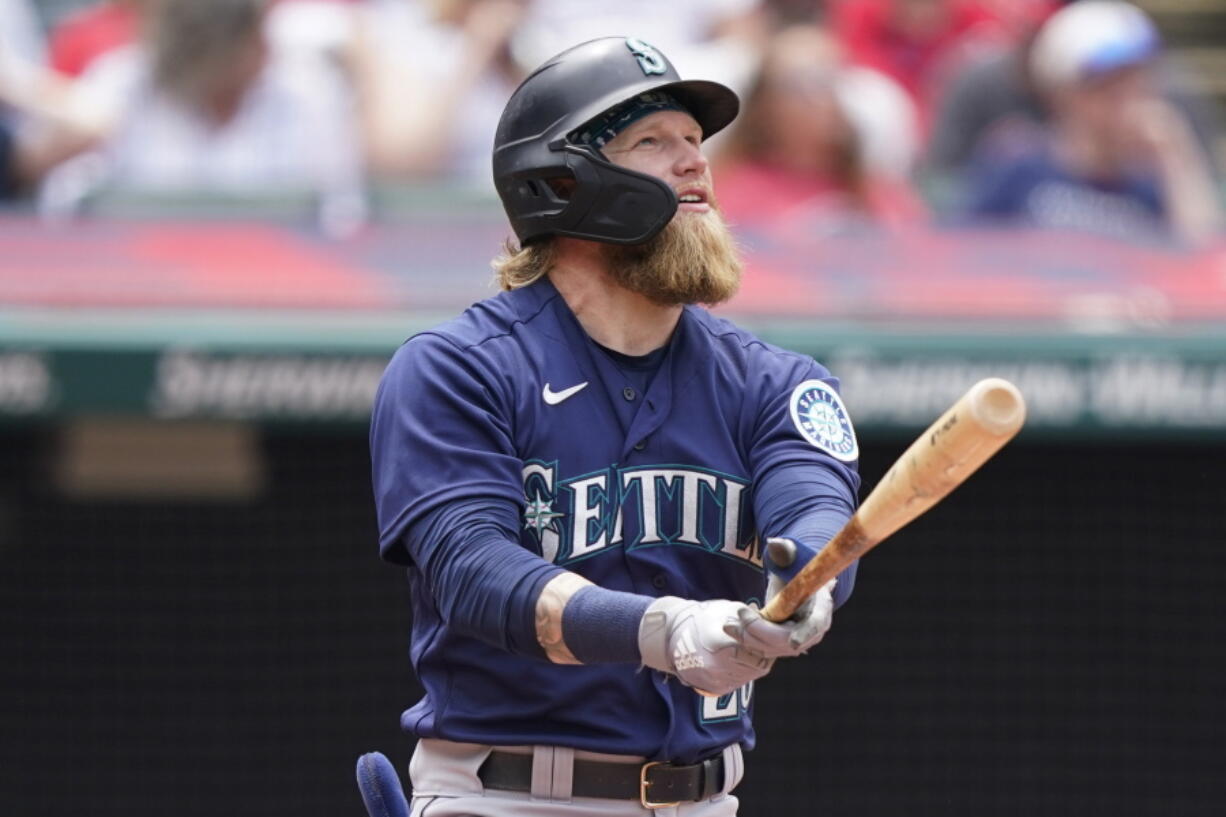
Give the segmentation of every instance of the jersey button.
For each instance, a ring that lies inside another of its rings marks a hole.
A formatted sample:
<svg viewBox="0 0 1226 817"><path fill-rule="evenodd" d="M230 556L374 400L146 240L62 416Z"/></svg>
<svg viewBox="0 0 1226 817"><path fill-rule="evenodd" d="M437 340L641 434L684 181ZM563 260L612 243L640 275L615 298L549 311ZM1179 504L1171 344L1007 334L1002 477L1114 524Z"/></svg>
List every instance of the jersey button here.
<svg viewBox="0 0 1226 817"><path fill-rule="evenodd" d="M644 450L647 444L647 439L643 439L638 442L633 446L634 450L639 451Z"/></svg>
<svg viewBox="0 0 1226 817"><path fill-rule="evenodd" d="M623 389L623 397L628 401L632 401L636 398L636 393L634 389L628 386Z"/></svg>
<svg viewBox="0 0 1226 817"><path fill-rule="evenodd" d="M658 589L664 589L667 584L667 578L665 574L657 574L651 580L654 587Z"/></svg>

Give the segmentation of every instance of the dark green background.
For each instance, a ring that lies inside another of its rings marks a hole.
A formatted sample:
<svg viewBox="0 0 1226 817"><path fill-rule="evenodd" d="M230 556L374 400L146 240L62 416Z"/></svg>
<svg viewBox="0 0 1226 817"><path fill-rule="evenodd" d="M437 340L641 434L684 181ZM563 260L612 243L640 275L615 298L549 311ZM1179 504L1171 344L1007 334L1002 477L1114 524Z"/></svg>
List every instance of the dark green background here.
<svg viewBox="0 0 1226 817"><path fill-rule="evenodd" d="M1226 793L1221 767L1226 719L1224 570L1223 444L1203 441L1078 441L1020 439L938 507L866 557L852 602L840 611L827 642L804 659L782 664L756 691L760 746L749 758L742 814L899 815L1219 815ZM407 662L408 604L400 571L377 560L364 437L353 426L264 427L260 445L271 469L267 493L252 501L227 503L79 502L58 495L49 474L57 426L29 425L0 430L0 679L0 813L17 817L216 817L220 815L363 815L352 773L357 754L377 747L404 769L412 745L397 727L398 713L418 695ZM872 486L905 441L866 436L862 471Z"/></svg>

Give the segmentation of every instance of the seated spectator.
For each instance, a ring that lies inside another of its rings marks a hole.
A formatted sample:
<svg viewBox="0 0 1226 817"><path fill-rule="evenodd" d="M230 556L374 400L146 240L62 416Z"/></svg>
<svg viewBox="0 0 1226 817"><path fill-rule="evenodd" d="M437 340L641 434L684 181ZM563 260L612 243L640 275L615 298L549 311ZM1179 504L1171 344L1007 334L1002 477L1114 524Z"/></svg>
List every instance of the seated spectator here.
<svg viewBox="0 0 1226 817"><path fill-rule="evenodd" d="M998 50L988 50L965 65L941 92L936 102L935 120L924 158L924 173L931 189L935 187L956 191L976 154L997 138L1008 139L1009 132L1019 129L1028 130L1048 122L1048 113L1034 85L1029 68L1031 49L1043 20L1036 17L1016 46ZM1184 75L1166 59L1160 59L1155 66L1163 95L1187 115L1203 148L1211 157L1218 131L1217 116L1205 94L1197 92L1195 79Z"/></svg>
<svg viewBox="0 0 1226 817"><path fill-rule="evenodd" d="M1033 86L1028 67L1028 58L1039 23L1016 47L988 52L970 61L940 91L935 102L930 136L926 146L922 171L930 187L939 186L956 188L976 152L997 131L1019 127L1030 127L1046 121L1047 113Z"/></svg>
<svg viewBox="0 0 1226 817"><path fill-rule="evenodd" d="M52 28L50 35L50 65L57 71L69 77L79 77L96 58L133 43L137 38L142 5L150 0L104 0L83 6L68 15Z"/></svg>
<svg viewBox="0 0 1226 817"><path fill-rule="evenodd" d="M70 80L43 65L36 28L32 33L27 27L35 22L20 14L14 16L12 4L0 6L9 10L0 15L0 127L4 132L7 160L4 171L8 196L27 194L49 168L93 144L97 139L102 123L90 119L89 112L76 105ZM15 21L20 24L14 28L3 28Z"/></svg>
<svg viewBox="0 0 1226 817"><path fill-rule="evenodd" d="M264 196L280 192L319 194L326 209L361 206L362 171L358 138L351 125L351 100L338 74L323 61L289 57L268 47L264 31L266 0L161 0L150 5L141 43L100 58L79 81L80 94L113 125L95 152L56 169L43 187L43 203L51 212L64 210L98 189L151 193L166 192Z"/></svg>
<svg viewBox="0 0 1226 817"><path fill-rule="evenodd" d="M511 55L510 39L526 12L527 0L373 0L359 24L354 70L362 104L367 154L372 172L385 178L445 181L494 194L489 165L490 142L505 103L524 75Z"/></svg>
<svg viewBox="0 0 1226 817"><path fill-rule="evenodd" d="M1052 116L1049 128L1014 133L980 157L978 172L970 180L968 213L979 222L1086 230L1115 236L1200 242L1221 228L1221 212L1210 163L1184 115L1160 95L1153 67L1161 49L1158 33L1149 18L1135 6L1118 0L1084 0L1059 11L1042 28L1031 51L1031 74Z"/></svg>
<svg viewBox="0 0 1226 817"><path fill-rule="evenodd" d="M721 208L732 223L743 227L766 226L832 233L867 225L899 225L921 218L925 210L905 180L916 142L915 113L905 93L887 78L869 69L842 65L836 44L821 30L811 26L796 26L779 33L768 47L756 82L745 100L739 122L716 158L714 175Z"/></svg>

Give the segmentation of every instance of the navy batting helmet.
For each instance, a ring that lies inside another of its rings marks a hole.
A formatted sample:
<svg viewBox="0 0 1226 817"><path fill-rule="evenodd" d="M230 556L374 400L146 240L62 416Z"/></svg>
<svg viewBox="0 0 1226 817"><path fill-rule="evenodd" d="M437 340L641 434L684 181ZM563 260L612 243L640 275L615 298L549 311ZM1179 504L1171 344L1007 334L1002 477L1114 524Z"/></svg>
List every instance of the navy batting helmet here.
<svg viewBox="0 0 1226 817"><path fill-rule="evenodd" d="M582 43L553 57L524 80L507 103L497 128L493 154L494 182L515 232L522 245L543 236L560 235L618 244L636 244L649 240L664 228L676 212L678 201L672 188L660 179L620 167L606 160L595 145L578 142L573 134L603 114L649 92L667 94L697 120L705 138L730 124L740 109L736 93L719 83L697 80L683 81L664 55L643 41L632 37L606 37ZM574 179L565 196L548 182L564 178Z"/></svg>

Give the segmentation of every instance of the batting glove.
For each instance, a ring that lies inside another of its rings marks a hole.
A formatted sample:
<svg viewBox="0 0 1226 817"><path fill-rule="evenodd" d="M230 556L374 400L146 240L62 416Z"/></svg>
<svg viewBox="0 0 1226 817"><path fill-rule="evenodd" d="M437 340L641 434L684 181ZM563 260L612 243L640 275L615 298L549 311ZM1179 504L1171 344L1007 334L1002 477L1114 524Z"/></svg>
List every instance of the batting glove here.
<svg viewBox="0 0 1226 817"><path fill-rule="evenodd" d="M832 624L834 606L833 591L837 580L831 580L802 603L788 620L776 625L763 618L756 609L739 615L744 634L740 638L747 646L772 658L799 656L821 641ZM789 538L768 538L765 559L768 576L766 600L767 605L817 552L808 547Z"/></svg>
<svg viewBox="0 0 1226 817"><path fill-rule="evenodd" d="M725 695L767 674L773 665L772 659L748 646L739 639L741 614L753 609L742 603L722 600L700 602L665 595L651 603L640 622L638 641L643 664L675 676L704 695L715 696Z"/></svg>

